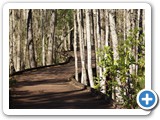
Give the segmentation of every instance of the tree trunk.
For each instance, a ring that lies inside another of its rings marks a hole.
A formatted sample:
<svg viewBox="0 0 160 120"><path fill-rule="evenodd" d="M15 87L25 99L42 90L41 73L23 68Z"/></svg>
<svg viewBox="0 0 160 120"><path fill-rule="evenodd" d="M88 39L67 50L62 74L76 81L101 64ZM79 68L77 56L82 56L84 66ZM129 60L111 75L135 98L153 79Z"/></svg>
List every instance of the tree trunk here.
<svg viewBox="0 0 160 120"><path fill-rule="evenodd" d="M52 10L52 13L50 21L50 31L48 45L48 54L47 61L47 65L49 65L53 64L53 44L54 40L55 28L55 10Z"/></svg>
<svg viewBox="0 0 160 120"><path fill-rule="evenodd" d="M108 10L106 8L105 13L105 46L108 46L109 38L109 21Z"/></svg>
<svg viewBox="0 0 160 120"><path fill-rule="evenodd" d="M25 43L24 47L23 52L24 50L23 54L24 52L24 59L23 57L24 65L24 69L29 68L30 67L29 56L28 45L28 41L27 34L29 33L26 32L28 28L27 23L28 25L28 10L26 9L24 9L24 14L23 12L24 16L24 27L25 35L24 42L25 40L24 45Z"/></svg>
<svg viewBox="0 0 160 120"><path fill-rule="evenodd" d="M45 17L46 13L46 11L47 10L43 9L41 11L41 20L42 18L41 22L42 21L41 25L42 37L42 65L45 66L46 65L45 56L45 36L44 32L45 24L44 19L46 16Z"/></svg>
<svg viewBox="0 0 160 120"><path fill-rule="evenodd" d="M87 45L87 38L86 27L86 23L85 10L83 8L81 11L81 19L82 23L81 21L82 27L82 34L83 32L82 36L84 43L85 48Z"/></svg>
<svg viewBox="0 0 160 120"><path fill-rule="evenodd" d="M65 34L66 27L65 25L62 31L62 39L64 42L64 50L67 51L68 50L67 47L67 40Z"/></svg>
<svg viewBox="0 0 160 120"><path fill-rule="evenodd" d="M104 11L102 8L100 11L100 24L101 38L101 45L100 43L101 48L103 48L105 44L105 28L104 25L105 27L104 18L104 14L105 16Z"/></svg>
<svg viewBox="0 0 160 120"><path fill-rule="evenodd" d="M68 33L68 50L71 50L71 32ZM70 31L70 24L68 22L67 26L69 32Z"/></svg>
<svg viewBox="0 0 160 120"><path fill-rule="evenodd" d="M32 12L31 8L28 12L28 16L27 27L27 32L28 46L30 64L30 68L35 68L37 65L36 66L35 55L34 47L33 36L32 21Z"/></svg>
<svg viewBox="0 0 160 120"><path fill-rule="evenodd" d="M20 71L21 69L21 39L20 41L21 37L20 39L21 34L20 23L21 17L20 10L21 9L17 10L17 71Z"/></svg>
<svg viewBox="0 0 160 120"><path fill-rule="evenodd" d="M98 77L97 70L98 72L98 67L97 63L98 61L98 57L97 53L96 53L98 49L96 48L98 47L97 44L97 12L96 11L98 10L94 9L93 10L93 19L94 23L93 21L94 31L94 38L95 52L95 59L96 73Z"/></svg>
<svg viewBox="0 0 160 120"><path fill-rule="evenodd" d="M101 38L100 34L101 36L100 25L100 11L98 10L96 10L96 14L97 18L96 16L97 20L96 23L98 24L96 25L97 27L96 33L97 31L96 35L97 33L97 49L98 51L101 47L100 43L101 44L100 40L101 42ZM102 70L97 64L97 76L101 77L99 78L102 79ZM100 57L99 56L97 62L101 61L100 60Z"/></svg>
<svg viewBox="0 0 160 120"><path fill-rule="evenodd" d="M146 10L142 9L142 33L145 33L145 11ZM145 41L145 37L143 37L143 41ZM145 43L144 42L144 44L145 44Z"/></svg>
<svg viewBox="0 0 160 120"><path fill-rule="evenodd" d="M135 10L131 9L131 20L130 18L131 24L131 30L134 31L135 29L135 21L134 23L135 19ZM130 50L131 48L131 54L135 59L135 45L132 44ZM132 64L130 66L130 74L135 74L135 66L136 65ZM132 34L130 35L135 36L133 32L132 33ZM136 39L136 38L135 37L135 39Z"/></svg>
<svg viewBox="0 0 160 120"><path fill-rule="evenodd" d="M131 30L130 25L131 27L130 22L130 9L127 9L126 12L126 33L127 31L126 36L129 37L130 33L130 28Z"/></svg>
<svg viewBox="0 0 160 120"><path fill-rule="evenodd" d="M9 74L13 74L15 71L13 59L13 31L14 33L13 28L13 24L14 20L13 17L14 19L13 14L14 13L13 10L9 10L9 26L10 30L8 31L10 32L9 35L9 40L10 38L9 43L9 58L10 56L9 63L10 63L9 66Z"/></svg>
<svg viewBox="0 0 160 120"><path fill-rule="evenodd" d="M83 37L83 32L82 31L83 27L82 29L81 15L81 10L78 9L77 12L78 27L79 35L80 50L81 61L82 71L81 79L81 83L87 85L87 81L86 68L85 63L86 65L85 60L85 55L84 44L84 40L82 39Z"/></svg>
<svg viewBox="0 0 160 120"><path fill-rule="evenodd" d="M74 49L75 63L75 78L78 82L79 81L78 74L78 62L77 49L77 23L76 10L74 10Z"/></svg>
<svg viewBox="0 0 160 120"><path fill-rule="evenodd" d="M137 64L138 61L138 44L140 33L138 30L136 37L136 41L135 50L135 60ZM137 11L136 19L137 18L136 22L136 26L139 30L140 28L140 24L139 26L140 22L140 9L135 10ZM135 65L135 73L137 76L138 70L138 65Z"/></svg>
<svg viewBox="0 0 160 120"><path fill-rule="evenodd" d="M113 49L113 53L114 65L116 65L116 61L119 59L118 48L118 42L116 30L115 21L114 16L115 14L115 10L110 10L109 15L110 29L112 41L113 47L112 45ZM116 91L116 95L115 93L116 97L116 101L119 102L121 101L121 97L120 92L121 94L121 87L120 89L121 84L120 79L117 77L115 78L118 84L118 85L115 89Z"/></svg>
<svg viewBox="0 0 160 120"><path fill-rule="evenodd" d="M87 58L88 62L88 73L90 85L93 89L94 85L93 78L92 67L92 60L91 62L92 58L91 45L91 32L90 27L91 29L90 24L90 18L89 20L90 16L90 10L86 9L85 11L86 15L86 25L87 39L87 54L88 60Z"/></svg>
<svg viewBox="0 0 160 120"><path fill-rule="evenodd" d="M106 8L105 13L105 46L108 46L108 41L109 37L108 39L109 33L109 26L108 15L108 11ZM101 88L101 92L105 94L106 94L106 77L108 76L104 75L103 74L103 79L101 81L101 85L100 83ZM103 72L106 73L106 68L103 68ZM107 57L106 54L105 57Z"/></svg>
<svg viewBox="0 0 160 120"><path fill-rule="evenodd" d="M124 9L123 12L123 39L125 42L126 38L126 9Z"/></svg>

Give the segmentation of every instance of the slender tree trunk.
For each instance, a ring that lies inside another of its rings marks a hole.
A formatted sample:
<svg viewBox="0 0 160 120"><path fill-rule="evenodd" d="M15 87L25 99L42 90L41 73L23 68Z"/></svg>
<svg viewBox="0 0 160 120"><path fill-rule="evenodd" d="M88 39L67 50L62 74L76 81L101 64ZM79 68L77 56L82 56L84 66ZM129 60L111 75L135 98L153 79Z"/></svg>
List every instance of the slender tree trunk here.
<svg viewBox="0 0 160 120"><path fill-rule="evenodd" d="M95 58L96 58L95 62L96 70L96 74L98 71L98 65L97 64L98 60L98 56L96 52L97 52L97 46L98 48L97 43L97 12L96 11L98 10L94 9L93 10L93 15L94 19L93 17L94 25L93 23L94 29L94 38L95 52ZM98 75L98 74L97 73L97 75Z"/></svg>
<svg viewBox="0 0 160 120"><path fill-rule="evenodd" d="M138 61L138 44L140 32L138 31L136 36L136 40L135 51L135 58L137 64ZM137 9L137 13L136 17L137 17L136 23L136 27L139 29L140 29L140 25L139 27L140 21L140 9ZM138 65L135 65L135 73L137 76L138 70Z"/></svg>
<svg viewBox="0 0 160 120"><path fill-rule="evenodd" d="M135 19L135 10L131 9L131 30L134 31L135 29L135 21L134 23ZM130 72L131 74L135 74L135 66L136 65L132 64L130 66ZM132 45L130 49L131 49L131 54L135 59L135 45ZM134 36L134 34L132 31L132 36ZM135 39L136 39L136 38L135 37Z"/></svg>
<svg viewBox="0 0 160 120"><path fill-rule="evenodd" d="M46 16L46 11L47 10L43 9L41 11L41 17L42 21L41 25L42 33L42 65L45 66L46 65L45 56L45 36L44 31L45 25L44 18L46 17L45 14Z"/></svg>
<svg viewBox="0 0 160 120"><path fill-rule="evenodd" d="M27 27L28 21L28 10L26 9L24 9L24 26L25 36L24 41L25 39L24 52L24 60L23 58L24 63L24 67L25 69L30 67L29 60L29 56L28 45L28 41L27 34L29 33L26 32L28 28L27 29L28 25Z"/></svg>
<svg viewBox="0 0 160 120"><path fill-rule="evenodd" d="M17 71L20 71L21 69L21 32L20 25L21 17L20 8L17 12L18 17L17 20Z"/></svg>
<svg viewBox="0 0 160 120"><path fill-rule="evenodd" d="M71 32L68 33L68 50L71 50ZM67 27L69 32L70 31L70 26L68 22Z"/></svg>
<svg viewBox="0 0 160 120"><path fill-rule="evenodd" d="M131 28L130 29L131 24L130 26L131 22L130 24L130 9L127 9L126 16L126 33L127 31L126 35L128 38L130 34L130 30Z"/></svg>
<svg viewBox="0 0 160 120"><path fill-rule="evenodd" d="M78 82L79 81L78 74L78 62L77 49L77 23L76 10L74 10L74 49L75 63L75 78Z"/></svg>
<svg viewBox="0 0 160 120"><path fill-rule="evenodd" d="M90 27L91 29L90 24L90 18L89 20L90 16L90 10L87 9L85 10L86 14L86 25L87 39L87 51L88 55L87 53L88 60L87 58L88 62L88 73L90 85L93 89L94 86L93 78L92 67L92 63L91 59L92 59L91 44L91 32Z"/></svg>
<svg viewBox="0 0 160 120"><path fill-rule="evenodd" d="M114 63L116 66L116 62L119 58L118 49L118 42L116 30L115 21L114 17L115 13L115 10L110 10L109 15L110 28L112 41L113 47L113 55ZM121 84L120 79L117 77L115 78L118 84L119 85L115 88L116 92L116 95L115 93L116 97L116 101L119 102L122 100L121 97L120 92L121 94L121 87L120 89Z"/></svg>
<svg viewBox="0 0 160 120"><path fill-rule="evenodd" d="M9 68L9 74L13 74L15 71L13 59L13 31L14 33L13 28L13 21L14 23L13 19L14 21L13 17L14 19L13 14L13 10L9 10L9 23L10 31L9 29L10 34L9 32L9 37L10 41L9 39L9 44L10 50L9 48L10 53L9 51L10 56L9 54L10 59L8 60L10 60L9 63L10 61Z"/></svg>
<svg viewBox="0 0 160 120"><path fill-rule="evenodd" d="M82 69L81 83L85 84L86 85L87 85L87 81L86 68L85 63L86 65L85 60L85 55L84 44L84 40L82 39L83 37L83 32L82 31L83 27L82 29L81 15L81 10L77 10L77 14L78 26L79 36L80 50L81 61Z"/></svg>
<svg viewBox="0 0 160 120"><path fill-rule="evenodd" d="M90 19L89 17L90 21L90 25L91 39L91 46L94 45L94 25L93 21L94 23L93 18L93 10L90 10Z"/></svg>
<svg viewBox="0 0 160 120"><path fill-rule="evenodd" d="M17 46L16 41L17 43L16 39L16 35L15 30L16 32L16 26L15 13L16 13L15 10L12 10L12 14L13 24L12 23L13 27L13 33L12 31L13 40L13 57L14 67L17 72Z"/></svg>
<svg viewBox="0 0 160 120"><path fill-rule="evenodd" d="M101 50L103 48L104 44L104 36L103 23L103 9L99 10L99 16L98 14L99 20L99 29L100 33L98 34L100 34L100 38L98 42L98 49ZM103 76L102 71L103 73L103 69L100 65L99 70L99 74L101 82L100 83L101 86L101 92L105 92L104 91L102 88L103 87L105 87L101 85L104 83ZM101 61L101 57L99 57L99 63Z"/></svg>
<svg viewBox="0 0 160 120"><path fill-rule="evenodd" d="M106 8L105 13L105 46L108 46L109 38L109 21L108 10Z"/></svg>
<svg viewBox="0 0 160 120"><path fill-rule="evenodd" d="M125 42L126 38L126 9L124 9L123 12L123 22L124 20L123 27L123 39Z"/></svg>
<svg viewBox="0 0 160 120"><path fill-rule="evenodd" d="M64 50L67 51L68 50L67 47L67 40L65 34L66 26L64 26L62 33L62 39L64 42Z"/></svg>
<svg viewBox="0 0 160 120"><path fill-rule="evenodd" d="M27 32L28 44L29 54L30 66L31 68L35 68L37 65L36 66L35 55L34 47L33 36L32 21L32 11L31 8L28 12L28 16L27 27Z"/></svg>
<svg viewBox="0 0 160 120"><path fill-rule="evenodd" d="M97 10L96 9L97 23L96 27L97 25L97 31L96 29L97 33L97 50L99 50L101 46L100 47L101 42L100 44L101 38L100 34L101 36L100 28L100 13L99 12L101 11ZM102 78L102 72L100 67L98 65L97 68L98 69L97 72L97 76L101 77L99 78L102 79L101 76ZM99 62L100 61L100 57L99 56L97 61Z"/></svg>
<svg viewBox="0 0 160 120"><path fill-rule="evenodd" d="M105 16L104 11L102 8L100 11L100 24L101 38L101 43L100 44L101 48L103 48L105 44L105 28L104 25L105 27L104 18L104 14Z"/></svg>
<svg viewBox="0 0 160 120"><path fill-rule="evenodd" d="M34 40L33 38L34 45L35 55L35 59L37 62L37 66L38 64L38 58L37 60L38 56L37 50L38 46L37 44L38 40L38 29L39 31L38 26L37 14L37 10L35 9L33 9L32 12L32 19L33 17L32 22L35 23L31 25L34 26L32 28L34 33L33 36Z"/></svg>
<svg viewBox="0 0 160 120"><path fill-rule="evenodd" d="M145 11L146 10L142 9L142 33L145 33ZM145 41L145 37L143 37L143 41ZM144 44L145 44L145 43L144 42Z"/></svg>
<svg viewBox="0 0 160 120"><path fill-rule="evenodd" d="M54 40L55 28L55 10L52 10L52 13L50 21L50 31L48 45L48 54L47 61L48 59L47 64L48 65L54 64L53 63L53 44Z"/></svg>
<svg viewBox="0 0 160 120"><path fill-rule="evenodd" d="M109 27L108 14L108 10L105 10L105 46L108 46L108 40L109 38L108 39L109 35ZM106 75L103 75L103 78L100 85L101 87L101 92L105 94L106 94ZM103 68L103 72L106 73L106 68ZM105 57L107 57L106 54Z"/></svg>
<svg viewBox="0 0 160 120"><path fill-rule="evenodd" d="M82 23L81 21L82 27L82 32L83 34L82 35L84 43L85 48L87 45L87 38L86 27L86 23L85 10L83 8L81 11L81 19Z"/></svg>
<svg viewBox="0 0 160 120"><path fill-rule="evenodd" d="M57 49L57 43L55 35L56 34L55 29L57 21L56 22L57 18L56 15L57 17L57 10L55 10L55 18L54 25L53 38L53 56L52 54L53 58L55 64L56 63L60 61L57 61L57 51L58 47Z"/></svg>

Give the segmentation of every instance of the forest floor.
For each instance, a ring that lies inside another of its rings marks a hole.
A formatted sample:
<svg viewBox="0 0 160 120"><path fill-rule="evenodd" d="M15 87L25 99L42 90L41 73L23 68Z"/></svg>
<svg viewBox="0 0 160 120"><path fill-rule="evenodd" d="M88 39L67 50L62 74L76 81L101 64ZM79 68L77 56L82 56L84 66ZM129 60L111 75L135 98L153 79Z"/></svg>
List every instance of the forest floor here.
<svg viewBox="0 0 160 120"><path fill-rule="evenodd" d="M114 107L110 103L103 99L98 97L91 92L92 91L88 89L85 87L81 87L80 85L72 84L75 83L71 80L67 80L74 75L74 60L66 64L47 67L36 69L35 69L21 73L23 74L15 75L14 77L17 81L17 82L15 87L11 89L10 94L10 109L111 109Z"/></svg>

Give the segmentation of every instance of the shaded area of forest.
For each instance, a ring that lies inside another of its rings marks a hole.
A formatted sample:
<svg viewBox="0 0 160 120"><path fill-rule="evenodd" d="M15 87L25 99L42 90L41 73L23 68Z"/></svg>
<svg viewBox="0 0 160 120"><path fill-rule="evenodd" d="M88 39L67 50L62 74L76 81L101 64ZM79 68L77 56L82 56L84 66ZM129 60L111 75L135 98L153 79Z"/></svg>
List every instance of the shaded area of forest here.
<svg viewBox="0 0 160 120"><path fill-rule="evenodd" d="M42 66L57 64L65 62L68 58L72 56L75 62L75 79L84 85L89 86L106 95L107 97L112 99L126 108L137 108L136 99L136 95L140 90L144 88L145 80L145 32L145 14L143 9L74 9L76 10L68 9L35 9L31 10L23 9L10 10L9 18L10 26L9 40L10 46L10 65L9 63L10 74L30 68L34 68ZM93 62L95 65L95 71L93 71ZM79 78L78 73L82 73ZM79 66L78 62L82 63ZM94 59L92 57L94 53Z"/></svg>

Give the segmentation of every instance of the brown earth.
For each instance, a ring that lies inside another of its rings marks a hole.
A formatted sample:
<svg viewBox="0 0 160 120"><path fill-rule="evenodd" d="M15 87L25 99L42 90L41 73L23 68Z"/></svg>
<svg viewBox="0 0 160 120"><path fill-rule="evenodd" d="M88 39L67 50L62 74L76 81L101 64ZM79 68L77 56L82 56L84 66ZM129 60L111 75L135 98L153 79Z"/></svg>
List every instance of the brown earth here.
<svg viewBox="0 0 160 120"><path fill-rule="evenodd" d="M74 59L72 62L72 59L69 63L61 65L47 67L36 69L30 70L14 76L17 81L17 83L15 87L11 89L10 96L10 109L111 109L113 108L111 104L110 104L105 100L101 98L96 95L89 89L83 85L72 80L69 80L74 73Z"/></svg>

